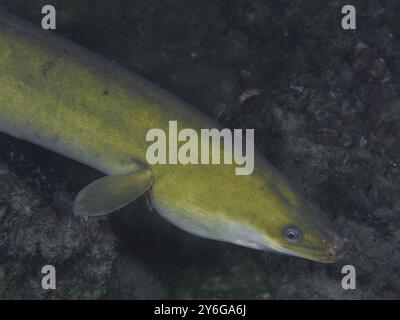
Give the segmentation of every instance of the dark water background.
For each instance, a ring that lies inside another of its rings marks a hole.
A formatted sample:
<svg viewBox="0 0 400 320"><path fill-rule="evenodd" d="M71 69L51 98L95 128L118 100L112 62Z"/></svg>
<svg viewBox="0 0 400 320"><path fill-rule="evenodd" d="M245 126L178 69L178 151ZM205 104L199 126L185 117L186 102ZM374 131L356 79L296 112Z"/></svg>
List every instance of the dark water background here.
<svg viewBox="0 0 400 320"><path fill-rule="evenodd" d="M44 1L2 0L0 4L12 12L40 25L42 5L51 4L57 8L57 33L85 47L103 55L159 84L207 113L217 106L227 106L220 122L228 127L255 128L257 145L271 162L282 171L325 211L328 217L351 240L345 260L333 265L324 265L278 254L261 252L195 237L173 227L148 208L144 197L110 217L85 221L72 217L70 207L75 194L101 174L80 164L32 145L4 135L0 136L0 159L16 175L0 181L3 190L0 205L0 298L115 298L136 299L169 298L287 299L294 298L400 298L400 249L400 173L400 121L400 41L399 4L395 1L351 1L357 9L357 31L343 31L340 26L342 1L275 1L271 0L235 1L150 0L142 1L64 0ZM40 287L40 265L53 264L57 267L58 289L54 292L44 292ZM346 264L355 265L357 272L357 290L346 291L341 288L341 267ZM30 218L12 218L15 213L28 209ZM16 196L21 188L26 196L20 199ZM366 44L363 50L358 50L360 43Z"/></svg>

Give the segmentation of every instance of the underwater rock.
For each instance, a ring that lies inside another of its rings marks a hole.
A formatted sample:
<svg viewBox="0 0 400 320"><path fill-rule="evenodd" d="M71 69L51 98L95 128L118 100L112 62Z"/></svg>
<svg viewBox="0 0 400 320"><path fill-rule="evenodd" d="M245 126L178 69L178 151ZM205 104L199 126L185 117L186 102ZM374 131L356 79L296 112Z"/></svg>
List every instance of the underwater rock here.
<svg viewBox="0 0 400 320"><path fill-rule="evenodd" d="M110 274L116 254L115 248L116 238L111 232L106 222L100 219L92 219L86 222L67 214L56 212L50 207L22 181L9 170L6 165L0 163L0 299L40 299L45 298L54 299L88 299L101 298L106 292L106 281ZM56 269L56 290L44 290L41 285L43 275L41 271L44 265L53 265Z"/></svg>
<svg viewBox="0 0 400 320"><path fill-rule="evenodd" d="M151 273L142 263L125 253L120 253L115 262L113 272L108 285L108 293L106 297L108 299L121 299L125 300L132 299L137 299L141 300L146 299L167 299L167 293L165 289L162 285L158 277Z"/></svg>
<svg viewBox="0 0 400 320"><path fill-rule="evenodd" d="M56 211L14 174L10 171L6 165L0 162L0 299L96 299L106 297L110 298L139 299L165 297L165 291L156 277L143 265L131 258L117 257L116 245L118 241L110 229L108 221L101 218L86 220L72 216L71 207ZM56 269L56 290L44 290L41 284L43 275L41 271L44 265L53 265ZM70 200L72 196L66 192L55 192L55 204L66 203L73 204Z"/></svg>

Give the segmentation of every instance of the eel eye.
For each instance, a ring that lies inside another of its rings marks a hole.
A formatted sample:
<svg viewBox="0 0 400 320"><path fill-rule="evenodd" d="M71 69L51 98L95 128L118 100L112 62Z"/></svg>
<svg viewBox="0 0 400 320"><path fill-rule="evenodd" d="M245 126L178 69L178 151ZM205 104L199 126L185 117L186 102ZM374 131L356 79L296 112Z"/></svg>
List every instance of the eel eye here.
<svg viewBox="0 0 400 320"><path fill-rule="evenodd" d="M302 238L302 233L298 228L294 227L291 226L291 227L286 228L283 233L284 236L287 241L295 243L299 242Z"/></svg>

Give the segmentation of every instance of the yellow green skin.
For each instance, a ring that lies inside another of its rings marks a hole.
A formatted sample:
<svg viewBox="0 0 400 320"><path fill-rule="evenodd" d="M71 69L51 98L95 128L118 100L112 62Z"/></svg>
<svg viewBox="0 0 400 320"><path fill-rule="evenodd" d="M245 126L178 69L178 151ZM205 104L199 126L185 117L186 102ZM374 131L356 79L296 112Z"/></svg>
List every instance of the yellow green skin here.
<svg viewBox="0 0 400 320"><path fill-rule="evenodd" d="M207 116L178 98L140 77L95 54L0 10L0 131L42 146L83 163L110 175L126 174L135 170L138 161L146 164L146 133L153 128L159 128L168 133L169 120L178 121L178 129L191 128L199 132L201 128L219 128L218 124ZM165 218L180 228L200 236L264 250L273 250L321 262L333 262L340 257L342 241L314 207L290 185L285 177L279 173L256 151L254 172L250 175L240 176L235 174L235 165L189 165L173 164L149 166L154 178L151 193L153 206ZM290 242L284 236L282 231L289 226L294 226L301 230L303 237L298 243Z"/></svg>

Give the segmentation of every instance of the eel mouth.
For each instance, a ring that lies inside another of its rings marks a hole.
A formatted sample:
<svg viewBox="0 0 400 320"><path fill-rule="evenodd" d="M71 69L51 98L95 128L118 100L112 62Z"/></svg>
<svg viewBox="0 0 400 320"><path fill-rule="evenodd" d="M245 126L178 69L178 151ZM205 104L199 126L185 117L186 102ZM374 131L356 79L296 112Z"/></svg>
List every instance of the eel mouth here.
<svg viewBox="0 0 400 320"><path fill-rule="evenodd" d="M346 238L340 238L339 236L335 236L335 240L328 245L326 249L322 250L303 248L299 250L295 250L291 248L284 248L286 247L276 248L279 252L294 256L321 263L333 263L343 258L345 250L346 245L349 240Z"/></svg>
<svg viewBox="0 0 400 320"><path fill-rule="evenodd" d="M263 245L256 242L239 240L229 241L235 244L246 247L264 251L274 251L278 253L289 255L313 261L321 263L333 263L343 258L345 250L346 244L348 242L347 238L341 238L335 234L333 241L327 245L326 249L313 249L301 247L295 248L278 244L272 244L271 246L271 241L268 241L269 245Z"/></svg>

